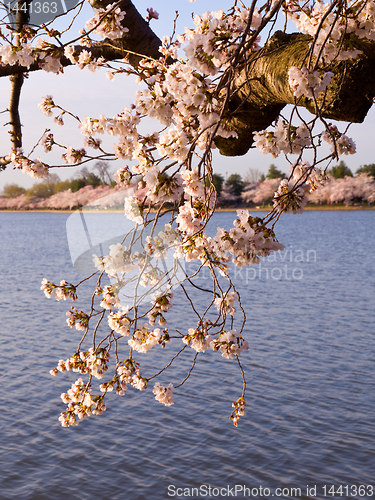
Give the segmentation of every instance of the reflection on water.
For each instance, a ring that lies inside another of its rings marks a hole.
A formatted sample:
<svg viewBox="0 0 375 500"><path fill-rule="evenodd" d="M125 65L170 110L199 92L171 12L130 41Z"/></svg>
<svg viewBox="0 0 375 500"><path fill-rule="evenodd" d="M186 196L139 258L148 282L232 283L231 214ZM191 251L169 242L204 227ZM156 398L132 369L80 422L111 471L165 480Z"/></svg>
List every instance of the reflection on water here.
<svg viewBox="0 0 375 500"><path fill-rule="evenodd" d="M240 395L241 383L236 364L208 351L200 357L190 380L176 393L174 406L165 407L156 402L150 392L143 393L130 389L122 399L111 393L105 414L85 420L78 427L62 429L56 417L64 407L59 396L76 378L76 374L51 378L48 372L57 362L73 354L78 334L64 324L69 304L45 299L39 288L43 276L55 282L63 278L75 282L83 277L72 265L65 227L69 215L46 213L0 213L0 244L2 260L1 332L1 454L0 499L47 500L107 498L111 500L134 499L167 499L169 484L179 488L194 488L203 484L224 488L240 485L260 488L301 487L301 498L307 498L306 487L317 485L318 498L323 498L323 485L372 484L374 476L374 431L375 391L373 375L375 270L374 257L374 211L360 212L309 212L299 216L285 216L280 222L277 235L288 251L272 260L265 260L255 276L252 271L233 272L233 281L240 291L248 319L246 333L251 349L242 357L248 380L247 415L236 430L229 422L231 403ZM182 295L177 294L169 321L183 330L190 326ZM181 365L172 366L161 382L180 382L183 378L194 354L189 348ZM229 228L235 214L221 212L210 225L213 232L218 224ZM165 352L158 350L148 374L161 365ZM368 489L366 495L350 494L341 498L372 498ZM84 300L78 300L77 308L84 308ZM104 228L107 215L101 213ZM293 498L286 493L282 498Z"/></svg>

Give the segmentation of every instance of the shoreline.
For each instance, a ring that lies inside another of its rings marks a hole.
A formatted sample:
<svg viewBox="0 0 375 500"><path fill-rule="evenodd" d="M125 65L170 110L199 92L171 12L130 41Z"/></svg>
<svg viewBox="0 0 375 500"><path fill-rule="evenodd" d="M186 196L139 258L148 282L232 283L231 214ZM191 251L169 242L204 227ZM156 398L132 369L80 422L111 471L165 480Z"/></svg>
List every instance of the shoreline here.
<svg viewBox="0 0 375 500"><path fill-rule="evenodd" d="M375 210L375 205L370 207L358 206L342 206L318 205L316 206L305 206L303 211L356 211L360 210L364 211ZM67 209L28 209L24 210L8 209L0 209L0 213L75 213L78 209L71 210ZM270 211L270 207L239 207L233 208L227 207L229 208L217 208L214 212L234 212L245 209L251 212L266 212ZM110 209L106 210L100 209L98 210L83 210L83 213L123 213L123 210Z"/></svg>
<svg viewBox="0 0 375 500"><path fill-rule="evenodd" d="M352 206L340 206L318 205L316 206L305 206L303 210L306 211L349 211L362 210L366 211L371 210L375 210L375 205L370 207ZM234 212L241 209L246 209L250 211L259 212L259 211L266 212L270 211L272 207L256 208L246 208L241 207L239 208L223 208L225 209L217 208L215 212Z"/></svg>

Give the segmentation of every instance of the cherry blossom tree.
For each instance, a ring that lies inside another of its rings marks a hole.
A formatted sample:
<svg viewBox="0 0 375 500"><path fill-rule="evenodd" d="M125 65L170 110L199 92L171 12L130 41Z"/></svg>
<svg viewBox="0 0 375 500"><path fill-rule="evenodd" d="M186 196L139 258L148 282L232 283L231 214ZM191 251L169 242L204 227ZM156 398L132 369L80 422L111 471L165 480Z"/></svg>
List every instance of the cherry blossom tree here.
<svg viewBox="0 0 375 500"><path fill-rule="evenodd" d="M350 176L336 179L331 176L322 188L309 194L309 201L314 202L331 204L336 203L343 203L348 206L353 204L354 202L367 203L372 203L375 198L375 183L372 177L365 173L361 173L354 177Z"/></svg>
<svg viewBox="0 0 375 500"><path fill-rule="evenodd" d="M36 27L29 23L33 2L19 0L9 15L14 21L2 25L0 55L0 77L10 76L12 86L9 105L10 145L0 161L3 168L10 164L36 178L45 178L53 167L47 160L49 151L60 149L65 165L85 165L92 161L136 161L136 166L119 168L113 178L124 191L124 211L134 226L125 239L110 247L109 254L93 256L97 271L78 284L43 280L42 289L47 297L75 301L82 282L93 282L90 308L85 312L73 307L67 311L67 324L83 333L75 353L66 360L60 360L52 375L72 369L82 375L61 398L68 407L59 415L62 426L77 425L81 418L105 412L105 395L115 389L122 396L129 387L145 391L152 379L154 399L168 406L173 404L175 391L185 383L208 348L236 361L244 386L229 415L235 425L245 413L245 376L239 357L248 347L244 332L246 316L230 276L229 261L239 267L259 264L261 258L284 248L275 235L275 224L283 212L301 213L306 202L306 190L317 191L327 182L326 169L341 156L355 153L355 144L347 135L347 124L340 128L328 121L363 122L375 96L374 74L375 3L371 0L330 1L254 0L247 5L234 0L232 8L197 15L183 33L159 39L150 27L159 14L150 7L144 20L130 0L90 0L94 13L77 36L67 38L76 22L82 1L68 10L65 33L54 28L53 20ZM22 132L19 104L26 73L39 70L61 75L67 65L77 66L77 72L105 68L109 79L135 77L141 85L130 108L120 109L115 116L77 116L74 110L65 109L48 94L40 104L40 111L54 118L56 127L77 123L84 143L62 144L56 132L46 131L29 156L22 149ZM275 158L283 153L290 165L290 177L272 185L273 208L264 218L254 217L246 210L239 210L232 229L218 228L216 236L208 236L206 226L215 211L216 191L213 182L212 148L217 148L226 156L245 154L251 146ZM182 290L196 320L183 331L171 331L166 325L176 290ZM171 363L189 348L195 350L194 362L183 380L163 385L156 378L164 376ZM156 374L149 374L142 357L159 346L168 349L171 342L180 342L181 349ZM189 294L197 285L194 278L206 267L212 276L212 288L200 291L209 295L209 306L201 313L195 306ZM76 205L89 202L93 187L76 192ZM181 262L198 261L198 271L188 275ZM153 132L143 133L142 123L151 118L157 123ZM102 135L113 139L113 151L103 146ZM94 379L103 379L97 395L93 391ZM133 286L132 301L127 300L127 286ZM240 327L234 328L233 320L241 314ZM170 262L167 271L161 265L161 260ZM275 29L284 19L284 31ZM110 279L110 285L103 285L104 275ZM124 360L123 344L129 349Z"/></svg>
<svg viewBox="0 0 375 500"><path fill-rule="evenodd" d="M218 199L218 201L220 205L225 204L234 204L238 202L239 198L239 196L234 193L234 191L233 186L227 185L229 184L225 184Z"/></svg>
<svg viewBox="0 0 375 500"><path fill-rule="evenodd" d="M249 188L245 188L242 194L242 198L245 203L259 204L263 205L270 202L273 198L275 193L276 192L281 181L281 178L277 178L275 179L268 179L262 182L260 182L255 186L249 186Z"/></svg>

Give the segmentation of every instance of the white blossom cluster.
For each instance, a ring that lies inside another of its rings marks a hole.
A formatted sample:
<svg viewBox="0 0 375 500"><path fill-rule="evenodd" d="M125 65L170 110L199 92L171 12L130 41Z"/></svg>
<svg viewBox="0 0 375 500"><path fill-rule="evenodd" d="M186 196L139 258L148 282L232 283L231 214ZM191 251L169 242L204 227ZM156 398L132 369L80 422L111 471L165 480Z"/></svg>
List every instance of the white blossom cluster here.
<svg viewBox="0 0 375 500"><path fill-rule="evenodd" d="M24 42L20 44L20 47L16 47L11 45L7 45L5 44L0 46L0 60L2 65L9 65L13 66L17 64L27 67L29 69L31 65L35 60L35 56L32 45Z"/></svg>
<svg viewBox="0 0 375 500"><path fill-rule="evenodd" d="M371 0L352 1L351 6L355 13L355 17L353 14L349 20L350 31L354 33L360 38L366 38L370 40L375 40L375 2Z"/></svg>
<svg viewBox="0 0 375 500"><path fill-rule="evenodd" d="M76 287L72 284L64 280L61 280L60 285L56 285L45 278L41 281L42 285L40 288L44 293L47 298L49 298L52 296L58 301L62 300L66 300L70 297L74 302L77 298Z"/></svg>
<svg viewBox="0 0 375 500"><path fill-rule="evenodd" d="M218 123L220 111L225 93L213 94L215 88L210 79L198 73L195 68L191 68L186 62L179 60L173 64L167 65L161 61L145 61L141 63L143 79L147 85L146 90L137 92L136 96L135 109L140 115L145 115L157 119L163 126L172 126L157 138L155 145L160 156L167 156L178 161L184 161L187 155L191 141L195 139L197 147L203 150L214 126ZM145 168L143 154L139 146L132 153L133 159L139 159ZM234 132L226 130L221 124L217 133L224 137L235 136Z"/></svg>
<svg viewBox="0 0 375 500"><path fill-rule="evenodd" d="M78 56L74 56L75 49L71 46L65 46L64 51L64 55L74 64L78 66L81 70L85 68L89 69L93 73L106 62L103 56L98 58L93 57L91 52L84 49L79 52Z"/></svg>
<svg viewBox="0 0 375 500"><path fill-rule="evenodd" d="M147 379L141 376L139 368L139 364L132 359L128 359L123 362L118 364L117 368L117 372L121 386L122 390L126 390L126 384L130 384L135 388L139 390L145 390L147 387ZM121 396L122 394L118 392Z"/></svg>
<svg viewBox="0 0 375 500"><path fill-rule="evenodd" d="M86 374L90 373L98 379L102 378L104 372L108 370L108 362L110 358L110 355L106 349L97 349L91 348L87 351L80 351L76 353L71 357L66 360L60 360L56 368L52 369L49 373L53 376L56 376L59 371L63 373L69 371L78 372L82 374Z"/></svg>
<svg viewBox="0 0 375 500"><path fill-rule="evenodd" d="M275 210L280 213L287 213L291 212L294 214L299 214L303 213L303 209L307 202L307 197L303 187L296 187L292 189L289 188L288 180L284 179L280 183L278 190L274 193L274 197L273 201Z"/></svg>
<svg viewBox="0 0 375 500"><path fill-rule="evenodd" d="M117 185L121 186L125 188L129 188L130 186L131 181L132 177L132 173L130 171L128 166L120 168L118 171L117 170L113 176L114 181L118 184Z"/></svg>
<svg viewBox="0 0 375 500"><path fill-rule="evenodd" d="M46 131L43 135L42 139L41 139L40 143L43 147L45 152L47 153L51 151L53 146L55 143L54 138L52 133L47 133L50 131Z"/></svg>
<svg viewBox="0 0 375 500"><path fill-rule="evenodd" d="M230 14L226 14L222 9L215 12L207 12L202 16L197 15L194 19L195 29L185 29L185 35L179 37L179 41L188 42L184 50L190 65L203 73L214 75L218 73L220 69L226 66L238 47L248 22L249 14L249 9L240 9L237 5ZM255 9L252 18L250 34L259 27L262 18L257 9ZM258 50L259 47L256 42L252 45L252 50Z"/></svg>
<svg viewBox="0 0 375 500"><path fill-rule="evenodd" d="M116 312L111 311L108 317L108 323L111 329L117 333L121 335L126 336L130 335L130 331L131 321L128 316L128 310L126 309L120 311L116 313Z"/></svg>
<svg viewBox="0 0 375 500"><path fill-rule="evenodd" d="M0 63L3 65L9 65L13 66L18 64L29 69L32 64L37 63L42 70L58 74L63 71L60 56L60 47L49 42L38 35L34 46L27 41L21 40L19 46L15 45L11 42L0 45ZM123 37L129 30L120 24L126 14L118 8L114 8L115 4L107 5L106 9L94 9L95 16L86 23L87 30L108 39L112 40ZM93 72L106 61L103 57L96 58L92 57L91 51L81 50L78 56L74 57L74 47L70 46L64 46L64 54L72 63L77 65L81 69L86 67ZM82 44L91 43L90 41L81 40ZM84 30L80 32L87 37L88 33Z"/></svg>
<svg viewBox="0 0 375 500"><path fill-rule="evenodd" d="M303 123L297 127L290 125L279 119L276 123L274 130L264 130L254 133L254 139L255 145L260 152L264 154L271 154L273 158L277 158L282 151L285 154L300 154L303 149L311 145L311 133L307 126Z"/></svg>
<svg viewBox="0 0 375 500"><path fill-rule="evenodd" d="M99 387L101 392L105 393L110 392L112 392L116 384L116 393L121 396L123 396L124 395L126 390L127 390L127 386L124 380L120 381L120 377L116 375L113 379L107 382L102 383Z"/></svg>
<svg viewBox="0 0 375 500"><path fill-rule="evenodd" d="M179 207L178 214L176 220L178 227L179 231L186 234L191 235L198 232L202 229L205 215L204 206L203 204L198 202L192 203L189 201L185 201L185 203Z"/></svg>
<svg viewBox="0 0 375 500"><path fill-rule="evenodd" d="M49 117L53 115L52 110L55 106L55 104L51 95L46 95L48 96L43 97L41 103L38 104L38 108L42 111L42 113Z"/></svg>
<svg viewBox="0 0 375 500"><path fill-rule="evenodd" d="M65 163L70 164L79 164L86 155L86 151L84 148L78 149L73 148L73 146L69 145L67 149L67 152L62 154L61 156Z"/></svg>
<svg viewBox="0 0 375 500"><path fill-rule="evenodd" d="M132 337L128 341L128 342L132 349L136 350L137 352L144 353L148 352L151 348L157 344L161 336L159 328L150 331L150 326L147 322L141 326L138 326Z"/></svg>
<svg viewBox="0 0 375 500"><path fill-rule="evenodd" d="M148 237L144 252L137 251L133 253L120 243L110 246L110 254L106 256L93 255L93 261L98 271L105 271L110 278L116 278L116 283L97 289L95 294L103 296L100 306L111 311L115 308L122 307L122 311L117 313L111 312L108 320L111 328L122 335L129 335L131 322L128 316L128 309L122 306L118 294L121 289L127 282L126 274L138 269L139 284L145 287L159 284L164 274L157 266L157 259L164 257L169 248L175 246L178 234L168 223L163 230L154 238ZM173 293L170 292L170 285L164 290L154 295L151 308L147 315L152 326L157 318L161 326L165 325L166 321L163 313L167 312L172 306ZM156 258L156 263L153 262L152 258Z"/></svg>
<svg viewBox="0 0 375 500"><path fill-rule="evenodd" d="M100 387L101 392L107 393L113 391L116 384L116 392L119 396L123 396L127 388L127 384L129 384L136 389L142 391L146 389L147 385L147 379L141 376L139 369L138 363L133 360L135 359L126 359L126 360L117 364L116 375L110 380L101 384Z"/></svg>
<svg viewBox="0 0 375 500"><path fill-rule="evenodd" d="M204 266L212 265L223 275L227 274L229 270L227 264L233 255L232 262L238 267L247 266L260 263L259 257L263 256L268 256L272 252L284 249L284 246L276 240L273 231L269 229L261 224L261 219L252 217L247 210L237 210L237 214L239 218L234 221L234 227L228 231L222 228L217 228L217 234L213 237L207 237L204 233L191 236L176 249L175 253L176 257L185 259L188 262L199 258Z"/></svg>
<svg viewBox="0 0 375 500"><path fill-rule="evenodd" d="M347 38L347 34L353 33L361 38L375 39L375 29L374 4L373 0L352 0L346 3L344 9L340 4L340 11L331 8L331 3L322 0L310 1L288 0L286 5L289 18L296 23L297 29L316 38L313 47L313 55L322 57L327 63L334 59L339 60L345 60L356 57L361 51L353 48Z"/></svg>
<svg viewBox="0 0 375 500"><path fill-rule="evenodd" d="M186 345L190 345L192 349L198 352L204 352L212 346L213 336L208 334L208 330L209 322L200 322L196 329L190 328L188 331L189 333L183 337L183 341Z"/></svg>
<svg viewBox="0 0 375 500"><path fill-rule="evenodd" d="M217 308L217 310L222 312L224 315L229 314L232 316L235 314L236 310L234 306L235 303L238 299L238 293L234 291L230 292L228 292L223 298L219 297L216 298L214 303Z"/></svg>
<svg viewBox="0 0 375 500"><path fill-rule="evenodd" d="M86 356L85 361L88 369L91 374L98 379L102 379L104 372L108 371L108 363L110 358L110 354L108 352L105 348L96 349L90 348Z"/></svg>
<svg viewBox="0 0 375 500"><path fill-rule="evenodd" d="M115 8L116 2L108 5L105 9L100 8L98 9L93 9L95 15L93 18L86 22L86 27L88 31L91 31L104 39L107 38L111 40L122 38L124 34L128 32L128 28L122 26L121 22L124 18L126 13L119 8L120 7Z"/></svg>
<svg viewBox="0 0 375 500"><path fill-rule="evenodd" d="M37 38L36 43L34 49L34 57L38 60L38 64L41 69L47 72L51 72L57 74L62 72L62 67L60 59L59 52L56 46L48 42L42 38Z"/></svg>
<svg viewBox="0 0 375 500"><path fill-rule="evenodd" d="M130 359L118 364L115 376L110 380L101 384L100 389L102 393L112 392L116 385L116 392L119 396L123 396L127 388L127 384L131 385L135 388L139 390L144 390L147 386L147 379L141 377L139 370L138 364Z"/></svg>
<svg viewBox="0 0 375 500"><path fill-rule="evenodd" d="M159 402L167 406L174 404L173 399L173 384L170 383L167 388L163 386L158 382L156 382L154 386L153 392L155 395L155 399Z"/></svg>
<svg viewBox="0 0 375 500"><path fill-rule="evenodd" d="M325 72L322 77L319 76L319 72L310 70L306 67L298 68L293 66L288 70L289 82L294 94L297 99L303 96L310 98L317 97L318 93L325 91L330 84L331 80L334 75L332 72Z"/></svg>
<svg viewBox="0 0 375 500"><path fill-rule="evenodd" d="M128 387L127 384L129 384L136 389L142 391L146 389L148 380L140 375L139 364L133 359L126 359L126 360L117 364L116 373L114 377L107 382L100 383L100 391L105 394L112 391L116 386L116 392L119 396L123 396Z"/></svg>
<svg viewBox="0 0 375 500"><path fill-rule="evenodd" d="M147 315L151 326L155 325L156 319L158 319L159 325L163 326L167 323L163 314L172 308L172 300L174 296L173 293L169 292L169 287L167 290L159 292L159 293L154 295L154 300L151 302L153 307Z"/></svg>
<svg viewBox="0 0 375 500"><path fill-rule="evenodd" d="M194 199L204 199L205 193L204 185L202 181L199 176L198 166L193 170L186 170L181 172L181 176L183 179L184 187L184 191L186 194Z"/></svg>
<svg viewBox="0 0 375 500"><path fill-rule="evenodd" d="M302 162L297 162L296 164L292 165L290 170L292 174L293 179L298 182L304 179L310 186L310 192L316 191L319 187L323 186L328 179L328 177L322 169L317 167L313 167L306 161Z"/></svg>
<svg viewBox="0 0 375 500"><path fill-rule="evenodd" d="M168 255L168 250L175 247L179 246L181 239L179 232L172 228L172 224L165 224L164 230L159 232L157 236L148 236L146 239L147 245L146 243L145 249L146 253L156 259L166 259Z"/></svg>
<svg viewBox="0 0 375 500"><path fill-rule="evenodd" d="M205 263L209 254L211 259L213 257L213 249L210 240L205 233L198 233L200 234L195 234L187 239L178 246L177 246L175 250L175 254L176 258L181 258L189 262L193 260L200 259L202 263ZM228 262L231 259L227 259Z"/></svg>
<svg viewBox="0 0 375 500"><path fill-rule="evenodd" d="M177 173L172 176L168 176L162 173L160 167L155 166L149 168L145 173L143 179L148 190L146 194L148 198L151 202L157 202L161 203L166 202L173 203L179 200L183 191L180 173Z"/></svg>
<svg viewBox="0 0 375 500"><path fill-rule="evenodd" d="M356 146L353 140L344 134L340 133L336 125L329 124L327 129L323 134L322 138L331 145L331 150L333 153L337 153L338 156L351 154L355 154L356 150Z"/></svg>
<svg viewBox="0 0 375 500"><path fill-rule="evenodd" d="M98 118L91 118L86 116L84 120L81 121L80 126L81 134L89 137L89 143L96 145L97 139L93 137L98 134L108 134L111 136L118 136L120 142L114 146L116 156L120 159L138 159L142 165L145 160L144 156L148 146L156 140L153 135L149 136L146 140L141 140L142 136L138 133L137 126L140 122L140 115L134 111L124 107L124 110L116 115L112 118L108 118L101 114ZM133 167L133 171L137 173L142 173L141 169L137 169L137 167Z"/></svg>
<svg viewBox="0 0 375 500"><path fill-rule="evenodd" d="M61 394L62 401L68 405L66 412L62 412L59 418L62 427L75 426L79 423L76 417L80 419L93 415L101 415L106 409L104 402L99 396L92 396L89 384L85 384L82 379L78 379L66 393Z"/></svg>
<svg viewBox="0 0 375 500"><path fill-rule="evenodd" d="M218 337L211 342L211 346L214 351L221 351L222 357L230 359L241 354L244 351L248 350L249 346L248 342L244 340L240 333L237 332L236 329L233 329L229 331L224 331L220 333Z"/></svg>
<svg viewBox="0 0 375 500"><path fill-rule="evenodd" d="M62 69L62 67L59 56L54 53L57 47L49 43L45 40L41 38L38 38L34 47L28 42L21 42L19 47L9 44L0 45L0 61L2 65L9 65L13 66L17 64L24 66L29 69L34 62L38 62L40 68L47 72L59 73Z"/></svg>
<svg viewBox="0 0 375 500"><path fill-rule="evenodd" d="M141 286L145 287L158 285L164 275L163 271L162 271L156 266L154 267L149 263L145 268L141 275L140 284Z"/></svg>
<svg viewBox="0 0 375 500"><path fill-rule="evenodd" d="M258 225L258 219L250 216L248 210L237 210L237 214L239 218L234 221L234 227L229 232L222 228L218 228L216 236L210 240L216 255L220 258L225 259L228 253L234 256L232 261L237 267L248 266L252 264L259 264L259 256L268 256L272 252L284 249L284 246L276 240L273 232L269 229Z"/></svg>
<svg viewBox="0 0 375 500"><path fill-rule="evenodd" d="M143 224L142 210L140 205L142 201L135 197L134 197L129 196L125 198L124 208L125 216L130 220L138 224Z"/></svg>
<svg viewBox="0 0 375 500"><path fill-rule="evenodd" d="M105 309L110 310L114 308L115 307L120 307L121 305L118 300L118 297L116 291L112 285L106 285L105 287L96 289L96 295L102 295L102 299L99 305Z"/></svg>
<svg viewBox="0 0 375 500"><path fill-rule="evenodd" d="M97 255L93 254L93 261L96 268L101 271L105 271L109 277L114 277L119 274L122 275L126 273L134 270L136 266L133 262L135 257L128 252L126 246L119 243L110 245L109 250L110 250L109 255L102 257L98 257Z"/></svg>
<svg viewBox="0 0 375 500"><path fill-rule="evenodd" d="M68 326L72 328L75 326L77 330L81 330L81 331L85 330L88 326L89 318L87 314L82 311L78 311L78 309L73 307L65 313L68 316L67 321Z"/></svg>
<svg viewBox="0 0 375 500"><path fill-rule="evenodd" d="M40 158L35 160L31 160L23 155L22 149L18 148L15 150L13 150L10 156L12 164L17 168L22 170L25 173L36 179L43 179L47 177L49 173L49 168L46 164L42 162Z"/></svg>

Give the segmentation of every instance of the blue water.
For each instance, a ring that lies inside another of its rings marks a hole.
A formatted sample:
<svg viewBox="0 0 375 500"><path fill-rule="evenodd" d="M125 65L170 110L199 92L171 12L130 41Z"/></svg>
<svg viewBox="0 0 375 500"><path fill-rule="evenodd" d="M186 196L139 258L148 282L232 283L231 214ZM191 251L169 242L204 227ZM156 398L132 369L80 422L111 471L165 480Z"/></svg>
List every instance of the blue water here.
<svg viewBox="0 0 375 500"><path fill-rule="evenodd" d="M75 350L80 333L67 327L65 313L72 303L47 300L39 289L42 278L78 282L83 276L73 267L68 245L66 226L69 214L47 213L0 213L1 296L0 305L1 380L0 500L135 499L200 498L192 488L211 485L212 498L228 498L228 489L238 485L238 498L245 498L239 487L266 488L274 495L276 488L301 488L301 494L285 490L279 498L309 498L306 489L316 486L316 498L325 498L323 485L375 485L374 413L375 407L374 361L375 353L375 260L375 211L354 212L309 212L295 216L284 216L278 224L277 236L287 249L273 261L267 260L255 271L233 272L233 281L239 290L248 319L245 331L251 349L241 358L247 377L247 414L235 429L230 422L231 403L241 395L241 381L236 362L222 359L218 353L207 352L200 356L191 377L175 395L175 404L167 408L155 401L150 390L140 392L130 388L122 398L110 393L105 414L80 421L79 427L62 429L57 419L64 406L59 397L78 376L71 373L53 378L48 373L60 359L67 359ZM189 348L183 361L160 379L165 383L182 381L194 353ZM182 329L190 327L181 297L177 295L172 320ZM358 491L348 488L334 498L372 498L370 489ZM218 224L229 229L234 213L221 213L213 220L211 232ZM159 350L154 363L161 363L165 353ZM83 297L76 307L84 307L88 300ZM148 355L139 355L144 365ZM103 226L109 216L102 214Z"/></svg>

